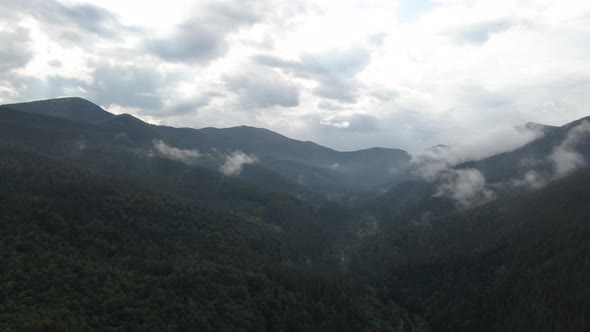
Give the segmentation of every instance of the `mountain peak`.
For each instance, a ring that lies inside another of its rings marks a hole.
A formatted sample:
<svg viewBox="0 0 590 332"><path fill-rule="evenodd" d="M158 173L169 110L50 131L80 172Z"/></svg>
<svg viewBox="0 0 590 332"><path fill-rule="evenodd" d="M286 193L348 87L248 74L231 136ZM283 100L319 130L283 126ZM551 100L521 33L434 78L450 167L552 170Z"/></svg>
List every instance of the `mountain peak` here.
<svg viewBox="0 0 590 332"><path fill-rule="evenodd" d="M95 123L104 121L113 117L114 115L106 111L99 106L85 99L78 97L64 97L37 101L27 102L3 105L4 107L15 110L20 111L67 119L72 121L88 123Z"/></svg>

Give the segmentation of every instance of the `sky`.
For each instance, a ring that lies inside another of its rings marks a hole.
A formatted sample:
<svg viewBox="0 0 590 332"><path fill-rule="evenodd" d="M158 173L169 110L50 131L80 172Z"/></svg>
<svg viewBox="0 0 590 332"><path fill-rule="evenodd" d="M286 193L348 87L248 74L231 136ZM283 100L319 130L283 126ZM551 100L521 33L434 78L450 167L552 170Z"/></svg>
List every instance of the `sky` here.
<svg viewBox="0 0 590 332"><path fill-rule="evenodd" d="M398 0L299 0L134 1L114 0L0 0L0 104L68 96L83 97L114 113L128 113L154 124L199 128L245 125L267 128L293 138L312 141L340 150L352 150L377 146L399 148L414 152L439 144L465 144L530 121L558 126L590 114L590 2L575 0Z"/></svg>

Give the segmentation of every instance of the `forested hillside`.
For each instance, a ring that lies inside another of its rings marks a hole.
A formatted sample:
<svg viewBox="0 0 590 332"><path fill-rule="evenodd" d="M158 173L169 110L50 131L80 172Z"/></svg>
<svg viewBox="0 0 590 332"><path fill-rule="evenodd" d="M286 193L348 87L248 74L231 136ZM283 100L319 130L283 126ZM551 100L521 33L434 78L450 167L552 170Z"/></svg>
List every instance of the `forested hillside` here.
<svg viewBox="0 0 590 332"><path fill-rule="evenodd" d="M229 210L152 193L78 169L58 160L2 144L0 166L0 198L2 246L0 251L1 275L0 328L6 331L141 331L159 330L200 331L241 330L246 331L278 330L357 331L365 329L388 331L399 330L399 326L412 323L404 311L393 303L381 301L374 289L330 268L311 264L309 257L302 257L305 250L292 243L301 240L282 225L242 214L240 208Z"/></svg>
<svg viewBox="0 0 590 332"><path fill-rule="evenodd" d="M399 150L368 149L349 153L338 152L307 142L295 141L271 132L247 127L196 130L154 126L128 115L106 116L102 110L75 98L75 107L90 107L81 115L73 108L59 109L63 102L52 103L46 111L37 103L31 112L0 107L0 330L13 331L422 331L580 331L589 330L590 220L590 170L584 160L590 156L590 128L583 120L561 127L546 127L544 135L515 150L458 165L444 165L437 177L429 178L419 172L424 165L413 159L403 176L394 179L377 174L378 184L392 186L382 194L349 184L335 185L353 169L356 181L371 177L376 168L387 171L391 159L398 165L410 162ZM329 158L337 158L349 171L330 171ZM293 181L292 176L302 171L309 180ZM224 151L206 152L205 147L223 147ZM485 192L485 199L470 199ZM526 178L532 171L539 177Z"/></svg>
<svg viewBox="0 0 590 332"><path fill-rule="evenodd" d="M590 306L589 302L590 250L590 169L585 168L538 191L462 211L442 213L404 214L383 216L384 226L380 232L364 242L362 249L358 250L352 264L354 273L382 286L381 291L388 294L412 313L425 316L431 331L584 331L589 328Z"/></svg>

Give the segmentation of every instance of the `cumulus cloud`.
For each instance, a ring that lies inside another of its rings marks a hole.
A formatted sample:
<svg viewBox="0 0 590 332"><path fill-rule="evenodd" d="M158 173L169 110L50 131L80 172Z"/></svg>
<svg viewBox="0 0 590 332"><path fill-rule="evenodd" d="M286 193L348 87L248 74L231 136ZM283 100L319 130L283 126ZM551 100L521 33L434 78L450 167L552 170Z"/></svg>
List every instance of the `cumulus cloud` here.
<svg viewBox="0 0 590 332"><path fill-rule="evenodd" d="M170 146L163 141L156 138L153 142L153 146L159 154L167 158L179 161L190 164L199 158L203 156L198 150L194 149L182 149Z"/></svg>
<svg viewBox="0 0 590 332"><path fill-rule="evenodd" d="M555 170L555 177L559 178L570 173L576 169L586 164L586 161L583 155L576 151L576 147L580 142L583 139L588 137L590 133L590 122L584 121L570 129L566 137L561 144L554 148L550 156L550 158L554 164Z"/></svg>
<svg viewBox="0 0 590 332"><path fill-rule="evenodd" d="M225 162L220 166L219 171L223 174L227 176L234 176L240 174L244 165L252 164L258 162L258 158L255 156L246 154L240 151L235 151L231 154L226 156Z"/></svg>

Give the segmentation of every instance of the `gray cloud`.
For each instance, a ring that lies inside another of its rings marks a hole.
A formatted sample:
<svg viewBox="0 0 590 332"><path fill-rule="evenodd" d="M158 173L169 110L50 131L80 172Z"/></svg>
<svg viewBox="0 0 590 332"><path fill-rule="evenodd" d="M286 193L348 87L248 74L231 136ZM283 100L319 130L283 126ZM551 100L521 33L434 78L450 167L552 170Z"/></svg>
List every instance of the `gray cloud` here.
<svg viewBox="0 0 590 332"><path fill-rule="evenodd" d="M211 96L207 95L202 96L198 96L191 99L186 100L182 100L168 107L165 111L161 112L154 112L158 115L163 116L175 116L188 114L193 113L206 106L211 102Z"/></svg>
<svg viewBox="0 0 590 332"><path fill-rule="evenodd" d="M61 22L63 18L77 27L88 32L104 37L115 38L119 36L123 29L126 29L119 21L117 16L110 12L102 8L91 5L84 4L80 5L75 5L67 7L50 1L48 5L52 7L45 10L50 10L54 13L61 14L56 23Z"/></svg>
<svg viewBox="0 0 590 332"><path fill-rule="evenodd" d="M502 19L488 22L479 22L475 24L469 25L453 31L451 33L452 38L457 42L463 44L468 44L477 45L486 43L492 35L509 29L517 23L507 19Z"/></svg>
<svg viewBox="0 0 590 332"><path fill-rule="evenodd" d="M85 82L81 80L73 78L68 78L54 75L43 78L39 78L22 75L15 73L9 73L3 76L3 78L10 82L10 86L19 92L19 101L26 101L38 99L48 99L63 96L84 95L84 90L79 89L86 86Z"/></svg>
<svg viewBox="0 0 590 332"><path fill-rule="evenodd" d="M286 71L291 72L300 77L315 80L318 84L313 91L315 95L345 103L355 103L358 95L358 83L355 78L358 73L364 69L370 60L370 51L364 47L359 46L342 49L335 49L318 53L306 53L301 55L299 61L288 61L276 57L265 55L260 55L253 57L254 62L258 64L282 69Z"/></svg>
<svg viewBox="0 0 590 332"><path fill-rule="evenodd" d="M146 45L148 50L165 60L173 62L184 62L205 64L222 56L226 53L229 47L226 37L241 28L255 23L261 18L258 12L258 5L256 1L250 1L246 4L233 3L229 1L211 2L196 9L197 13L185 22L177 26L173 34L165 38L156 38L147 40Z"/></svg>
<svg viewBox="0 0 590 332"><path fill-rule="evenodd" d="M251 164L258 162L258 158L255 156L246 154L240 151L236 151L231 154L227 156L224 163L220 166L219 171L223 174L227 176L234 176L240 174L244 165Z"/></svg>
<svg viewBox="0 0 590 332"><path fill-rule="evenodd" d="M146 67L100 64L94 68L92 84L86 88L98 104L116 104L125 107L134 107L144 109L158 109L162 107L162 101L161 96L157 93L159 88L162 83L162 77L156 70Z"/></svg>
<svg viewBox="0 0 590 332"><path fill-rule="evenodd" d="M224 80L227 88L239 96L239 101L241 106L247 109L258 108L265 108L275 106L294 107L299 105L299 91L297 86L290 80L272 70L266 69L256 71L246 71L231 75L225 75Z"/></svg>
<svg viewBox="0 0 590 332"><path fill-rule="evenodd" d="M31 40L29 30L18 26L8 30L0 30L0 74L25 66L33 57L33 52L30 47L30 42Z"/></svg>
<svg viewBox="0 0 590 332"><path fill-rule="evenodd" d="M62 42L75 42L77 47L86 46L92 46L94 41L91 37L97 37L111 39L118 39L122 34L136 30L136 29L123 25L115 14L100 7L88 4L72 5L64 5L56 1L52 0L39 1L35 0L20 0L18 1L0 1L0 8L1 14L5 19L16 20L18 16L22 14L34 17L37 21L43 25L44 31L50 35L53 41Z"/></svg>
<svg viewBox="0 0 590 332"><path fill-rule="evenodd" d="M334 127L338 130L349 132L362 133L364 134L377 132L378 128L378 119L374 116L366 114L356 114L351 116L345 117L337 117L328 121L324 121L324 125Z"/></svg>

